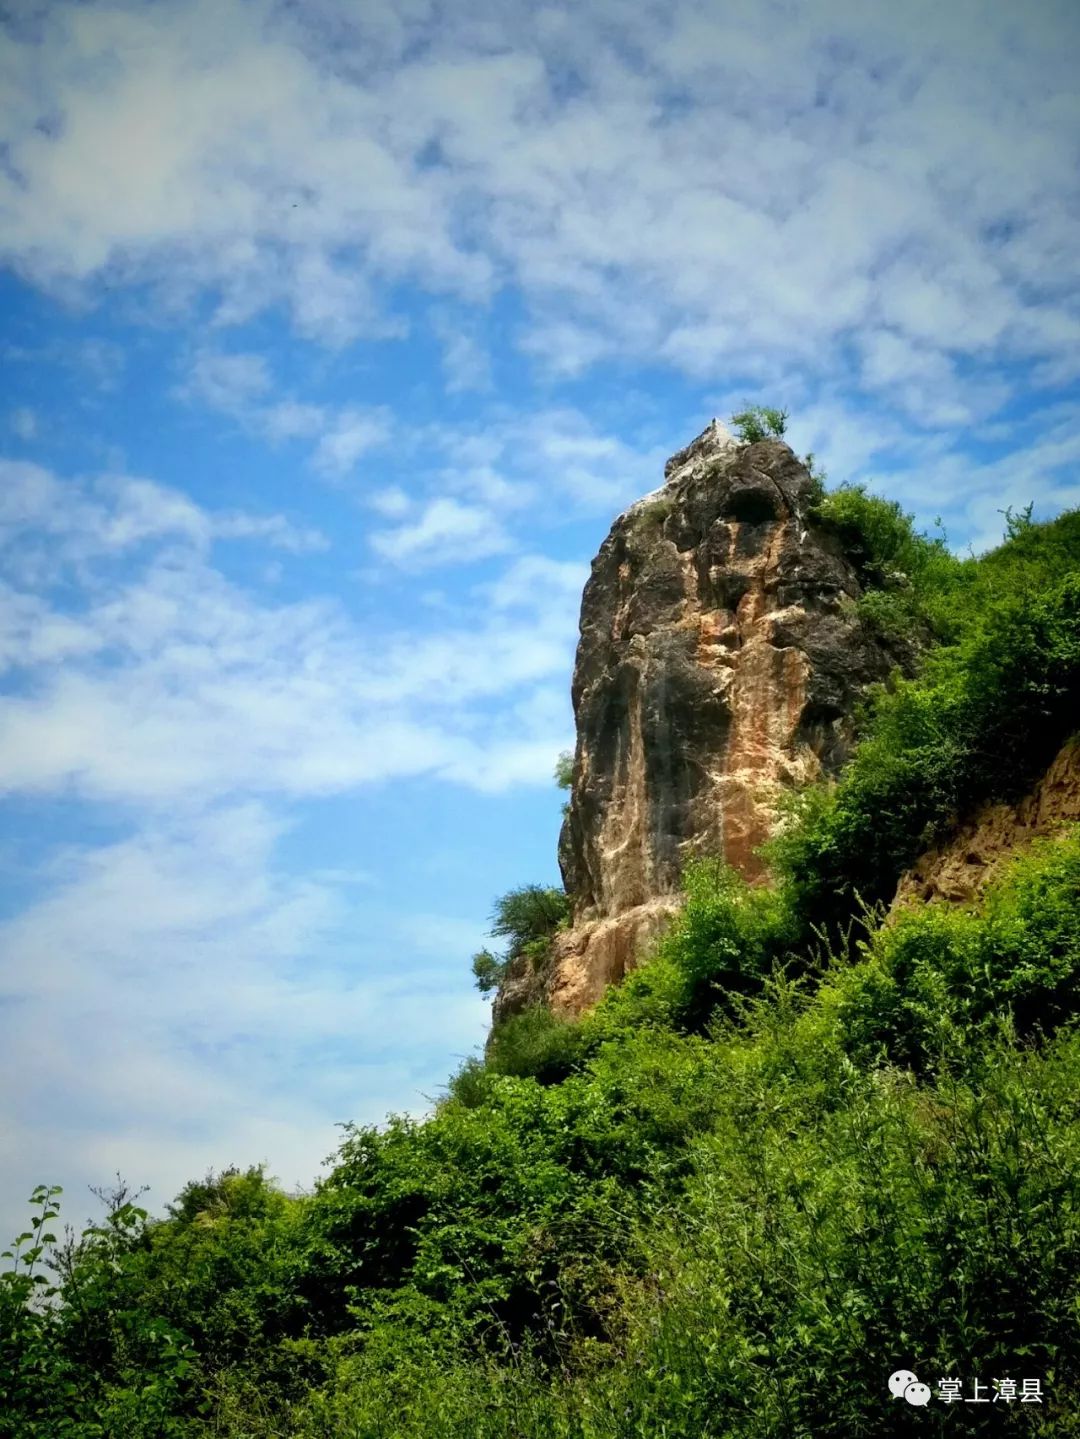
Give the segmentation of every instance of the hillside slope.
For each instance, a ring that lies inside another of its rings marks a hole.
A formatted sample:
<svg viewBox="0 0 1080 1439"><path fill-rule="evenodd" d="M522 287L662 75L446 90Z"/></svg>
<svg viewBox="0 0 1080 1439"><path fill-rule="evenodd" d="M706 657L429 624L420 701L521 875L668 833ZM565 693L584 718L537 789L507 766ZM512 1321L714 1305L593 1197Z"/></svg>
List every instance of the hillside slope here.
<svg viewBox="0 0 1080 1439"><path fill-rule="evenodd" d="M349 1130L329 1174L308 1196L286 1197L255 1168L188 1184L165 1219L151 1219L120 1194L104 1224L65 1246L49 1243L51 1200L0 1286L0 1435L301 1437L364 1439L624 1439L752 1439L954 1432L1080 1435L1080 833L1064 812L1035 835L1027 825L1080 718L1080 513L1041 526L1012 515L1005 544L982 559L959 561L883 501L844 488L812 497L816 519L857 577L856 621L884 647L913 655L913 672L874 690L840 775L794 791L753 884L714 856L684 864L682 906L650 956L573 1023L538 1002L502 1016L485 1060L465 1063L428 1119ZM1022 844L958 901L924 897L912 876L991 806L1012 815ZM920 1409L888 1393L889 1375L910 1369L933 1391ZM530 953L543 969L559 933L550 911ZM939 1394L979 1395L958 1411ZM51 1257L53 1285L33 1283Z"/></svg>

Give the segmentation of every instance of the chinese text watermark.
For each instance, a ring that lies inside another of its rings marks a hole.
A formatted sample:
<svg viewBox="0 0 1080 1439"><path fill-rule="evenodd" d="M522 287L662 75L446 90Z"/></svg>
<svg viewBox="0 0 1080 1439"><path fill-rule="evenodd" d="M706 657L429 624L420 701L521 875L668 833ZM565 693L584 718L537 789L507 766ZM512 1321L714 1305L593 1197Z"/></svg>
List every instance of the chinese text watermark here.
<svg viewBox="0 0 1080 1439"><path fill-rule="evenodd" d="M989 1384L976 1377L967 1387L961 1377L939 1378L936 1393L910 1370L899 1369L889 1377L888 1388L893 1398L902 1398L915 1407L924 1407L933 1398L945 1403L962 1403L973 1404L990 1403L1019 1404L1043 1403L1042 1381L1038 1378L993 1378Z"/></svg>

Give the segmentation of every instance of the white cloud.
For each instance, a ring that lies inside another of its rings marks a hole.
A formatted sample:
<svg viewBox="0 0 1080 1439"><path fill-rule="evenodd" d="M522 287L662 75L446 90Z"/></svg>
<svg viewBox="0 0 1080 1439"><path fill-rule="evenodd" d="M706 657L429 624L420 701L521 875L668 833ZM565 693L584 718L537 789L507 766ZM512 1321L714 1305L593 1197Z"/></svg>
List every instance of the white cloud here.
<svg viewBox="0 0 1080 1439"><path fill-rule="evenodd" d="M923 345L890 330L878 330L868 334L859 344L862 355L862 382L866 389L881 396L894 408L917 417L920 424L945 429L957 429L979 423L998 409L1008 396L1008 385L992 375L960 378L947 354L932 346Z"/></svg>
<svg viewBox="0 0 1080 1439"><path fill-rule="evenodd" d="M267 1156L286 1182L309 1177L360 1092L375 1119L415 1087L414 1050L361 1086L353 1056L395 1034L417 1045L477 1034L481 1009L434 973L359 982L339 961L341 935L359 932L345 875L282 873L275 852L289 805L396 777L426 776L490 793L549 780L554 756L569 740L566 690L585 566L533 552L544 528L615 511L658 484L665 456L694 433L666 434L631 396L663 366L715 388L780 392L799 449L814 448L835 477L866 478L981 544L998 536L1006 505L1076 503L1076 407L1043 417L1037 434L992 419L1025 386L1070 382L1079 338L1076 167L1064 137L1080 131L1071 6L1055 0L1017 17L988 0L880 8L839 0L825 17L768 0L658 6L427 7L396 4L273 6L263 0L58 1L0 46L0 256L21 275L84 307L104 286L154 319L213 314L188 363L183 392L269 444L304 443L314 471L338 480L395 439L369 497L379 566L415 604L411 570L499 558L499 573L471 589L422 591L423 616L373 618L354 595L275 602L226 578L213 546L230 540L304 553L326 540L283 515L208 510L177 489L125 474L71 483L38 466L6 462L1 473L0 790L112 805L131 831L103 847L59 854L38 901L2 926L0 946L19 982L17 1006L0 1007L0 1063L10 1088L67 1116L48 1139L25 1106L0 1161L24 1188L44 1177L155 1174L168 1190L209 1164ZM430 322L450 395L485 394L491 355L514 338L555 382L610 361L627 380L621 425L552 399L537 413L457 401L468 422L398 424L379 406L322 404L280 386L265 357L224 332L273 309L286 311L297 334L342 349L357 337L387 341ZM113 341L89 339L4 354L78 368L86 396L114 388L129 356ZM972 426L1013 454L985 464L963 458L939 431ZM404 940L466 944L468 923L418 914ZM853 377L873 415L842 388ZM418 1012L413 989L436 996Z"/></svg>
<svg viewBox="0 0 1080 1439"><path fill-rule="evenodd" d="M349 406L337 412L327 430L322 434L312 459L313 466L322 473L333 476L343 476L350 472L361 457L369 451L385 444L390 434L390 424L387 411L364 412Z"/></svg>
<svg viewBox="0 0 1080 1439"><path fill-rule="evenodd" d="M404 523L395 528L376 531L371 537L372 547L384 558L404 566L421 566L445 563L464 563L506 552L514 546L511 538L489 510L481 506L465 504L451 497L431 500L415 521Z"/></svg>
<svg viewBox="0 0 1080 1439"><path fill-rule="evenodd" d="M87 394L87 381L98 399L116 389L125 371L127 358L123 349L113 341L65 334L63 341L48 341L30 346L14 344L5 345L0 352L7 361L22 364L47 364L61 366L77 377L81 394Z"/></svg>
<svg viewBox="0 0 1080 1439"><path fill-rule="evenodd" d="M639 434L625 435L599 429L582 411L566 406L513 415L496 415L474 430L442 428L432 434L429 441L445 455L445 463L431 471L439 486L472 496L505 513L527 504L555 514L607 514L654 488L661 478L664 461L681 440L642 443Z"/></svg>
<svg viewBox="0 0 1080 1439"><path fill-rule="evenodd" d="M442 361L447 391L450 395L466 392L483 392L491 390L493 384L490 355L473 322L464 318L461 314L453 315L436 313L433 317L433 327L442 347Z"/></svg>
<svg viewBox="0 0 1080 1439"><path fill-rule="evenodd" d="M932 456L910 471L882 475L881 487L926 514L940 513L946 520L951 543L966 550L969 544L977 553L1001 542L1005 527L1004 511L1010 507L1018 511L1033 502L1037 519L1052 517L1063 510L1080 507L1080 481L1076 478L1080 464L1080 410L1072 404L1057 417L1035 415L1024 428L1025 444L1015 444L999 458L980 464L957 452Z"/></svg>
<svg viewBox="0 0 1080 1439"><path fill-rule="evenodd" d="M330 542L315 528L294 525L280 515L259 516L247 513L229 513L215 515L210 525L213 538L221 540L260 540L273 547L297 554L302 554L326 549Z"/></svg>
<svg viewBox="0 0 1080 1439"><path fill-rule="evenodd" d="M9 209L8 250L28 272L43 280L78 279L108 268L118 276L159 280L175 297L207 282L224 285L223 318L238 318L276 298L290 303L299 329L340 340L362 327L371 308L364 276L334 253L342 247L367 253L381 270L400 273L418 265L452 283L482 281L487 265L460 254L448 238L446 215L386 141L386 122L364 91L315 66L265 7L196 2L166 9L61 7L49 12L43 43L11 44L7 80L26 79L10 92L5 116L14 146L4 188ZM55 123L40 127L39 96Z"/></svg>
<svg viewBox="0 0 1080 1439"><path fill-rule="evenodd" d="M271 377L264 357L250 353L225 353L202 350L195 355L185 393L201 400L212 408L231 415L243 414L254 404L262 401L271 388Z"/></svg>
<svg viewBox="0 0 1080 1439"><path fill-rule="evenodd" d="M1 1150L0 1223L42 1178L67 1186L70 1218L82 1219L81 1185L107 1182L117 1168L136 1183L150 1179L157 1206L206 1166L265 1159L287 1185L309 1180L336 1141L336 1119L380 1120L388 1110L422 1109L443 1078L447 1052L466 1052L479 1040L487 1010L444 965L448 950L467 954L481 942L483 924L435 914L378 915L378 876L323 865L306 874L279 864L276 853L292 803L396 776L427 775L493 795L522 783L546 784L568 725L565 679L571 660L577 597L562 566L520 559L477 614L444 616L417 635L359 624L331 600L274 605L231 583L214 566L209 541L229 527L175 492L141 481L69 482L37 466L8 464L3 475L0 550L11 578L1 597L0 791L106 804L126 834L96 846L63 846L35 876L39 897L0 925L8 1003L0 1007L0 1079L16 1097ZM374 932L414 966L390 977L355 937ZM273 540L273 520L234 515L232 531ZM39 543L49 564L17 575L9 560Z"/></svg>
<svg viewBox="0 0 1080 1439"><path fill-rule="evenodd" d="M589 565L583 563L559 561L540 555L529 555L521 557L508 567L497 581L482 587L482 592L497 609L534 609L539 596L559 595L568 603L577 604L589 572Z"/></svg>
<svg viewBox="0 0 1080 1439"><path fill-rule="evenodd" d="M82 1220L86 1183L106 1183L118 1167L132 1182L155 1181L152 1201L159 1205L208 1166L266 1160L287 1185L310 1181L337 1140L333 1125L345 1116L373 1122L405 1101L424 1109L423 1091L441 1080L446 1046L466 1050L481 1036L482 1006L438 967L421 962L396 978L373 973L356 941L354 876L284 874L274 852L283 827L262 805L244 803L155 820L136 833L94 849L71 849L56 857L46 895L0 926L7 971L5 1005L0 1008L0 1078L10 1099L0 1219L9 1224L37 1182L64 1182L66 1218ZM428 916L429 933L445 936L437 958L478 943L480 927ZM387 918L386 936L407 943L414 935ZM393 1055L384 1054L387 1033L398 1035ZM430 1002L417 1009L414 992L421 986Z"/></svg>
<svg viewBox="0 0 1080 1439"><path fill-rule="evenodd" d="M523 558L472 614L453 609L417 633L362 624L329 599L275 605L229 581L214 567L212 541L224 534L278 540L274 517L212 515L178 493L144 480L66 481L39 466L8 463L0 480L0 558L9 577L0 600L0 791L99 804L125 834L96 846L63 845L34 877L38 897L0 925L8 1003L0 1007L0 1079L16 1097L1 1150L0 1223L42 1178L68 1187L70 1218L82 1219L81 1185L107 1182L117 1168L136 1183L151 1179L155 1205L209 1165L265 1160L287 1185L309 1180L336 1141L335 1120L378 1120L389 1110L422 1109L444 1076L447 1052L466 1052L479 1040L487 1010L444 965L448 950L467 954L481 942L483 923L424 913L378 915L379 876L323 864L307 874L278 862L277 850L296 802L399 776L427 775L494 795L518 784L549 784L553 756L564 743L577 596L561 566ZM390 977L356 934L375 933L414 966ZM9 563L41 549L41 565Z"/></svg>
<svg viewBox="0 0 1080 1439"><path fill-rule="evenodd" d="M445 318L507 283L519 286L530 316L522 340L557 372L572 374L601 358L649 357L709 378L750 366L775 379L795 368L833 379L844 367L844 337L883 330L941 357L1062 362L1078 341L1077 185L1069 147L1059 142L1080 124L1071 53L1077 22L1071 6L1051 0L1021 26L990 0L941 7L919 0L895 16L839 0L824 19L769 0L707 13L688 1L623 17L617 44L604 5L530 11L514 3L485 18L420 11L406 19L380 5L343 27L334 8L284 13L267 6L180 0L160 7L52 5L38 43L22 38L8 46L5 122L10 160L0 186L9 261L43 283L149 280L175 304L209 286L223 296L217 322L235 322L270 304L288 304L298 331L339 345L356 333L403 333L388 295L413 282L434 298L452 388L487 383L477 334Z"/></svg>
<svg viewBox="0 0 1080 1439"><path fill-rule="evenodd" d="M367 504L380 515L389 519L399 519L409 512L411 502L406 492L400 486L389 486L385 488L369 493L366 497Z"/></svg>
<svg viewBox="0 0 1080 1439"><path fill-rule="evenodd" d="M871 425L849 399L833 397L800 410L790 424L787 438L799 453L812 450L833 481L843 480L865 482L876 492L899 501L928 527L936 516L943 518L951 547L966 552L971 545L977 552L1001 542L1004 528L1003 510L1009 505L1019 509L1034 501L1037 518L1047 518L1080 504L1080 485L1074 480L1080 460L1080 407L1067 401L1024 418L983 427L979 439L999 450L996 458L977 459L950 444L946 436L925 434L896 419L875 419Z"/></svg>
<svg viewBox="0 0 1080 1439"><path fill-rule="evenodd" d="M311 457L312 468L326 476L340 479L351 472L362 455L387 443L392 430L391 417L386 407L327 406L301 401L292 396L274 397L274 382L264 356L251 353L227 353L203 349L193 356L185 382L173 392L181 399L200 402L240 423L245 429L273 443L297 439L316 441Z"/></svg>
<svg viewBox="0 0 1080 1439"><path fill-rule="evenodd" d="M244 793L302 795L333 793L394 775L466 775L487 743L517 745L518 738L483 738L482 706L496 697L513 697L570 671L576 604L556 586L516 624L471 617L419 636L357 626L339 603L323 600L271 605L230 582L212 565L208 541L227 535L302 548L306 538L277 517L209 515L176 493L140 480L85 486L62 481L39 467L8 463L0 513L0 542L12 580L5 633L7 663L31 667L32 683L12 689L0 707L0 790L37 792L66 791L98 799L155 804ZM403 564L427 564L442 546L492 555L510 543L486 513L449 500L432 502L414 528L387 532L383 553ZM63 566L81 593L78 605L50 600L48 590ZM508 784L524 774L517 764L506 769Z"/></svg>
<svg viewBox="0 0 1080 1439"><path fill-rule="evenodd" d="M258 411L254 417L266 438L273 442L296 439L308 439L318 435L326 423L325 410L320 406L289 398L265 406Z"/></svg>
<svg viewBox="0 0 1080 1439"><path fill-rule="evenodd" d="M106 475L85 483L64 482L40 465L0 458L0 547L7 547L7 565L25 577L54 574L58 565L119 556L150 541L181 540L201 551L217 540L240 539L258 540L297 554L325 548L328 541L314 528L294 525L282 516L204 510L179 491L139 477Z"/></svg>
<svg viewBox="0 0 1080 1439"><path fill-rule="evenodd" d="M579 410L566 406L525 413L509 413L503 408L468 426L433 425L402 435L399 449L408 466L411 494L395 484L368 495L366 503L382 517L397 523L372 530L367 539L378 557L408 569L460 566L520 549L527 533L531 544L538 527L556 527L586 515L610 515L654 488L661 479L665 457L686 437L678 435L665 444L643 443L640 430L626 435L600 429Z"/></svg>

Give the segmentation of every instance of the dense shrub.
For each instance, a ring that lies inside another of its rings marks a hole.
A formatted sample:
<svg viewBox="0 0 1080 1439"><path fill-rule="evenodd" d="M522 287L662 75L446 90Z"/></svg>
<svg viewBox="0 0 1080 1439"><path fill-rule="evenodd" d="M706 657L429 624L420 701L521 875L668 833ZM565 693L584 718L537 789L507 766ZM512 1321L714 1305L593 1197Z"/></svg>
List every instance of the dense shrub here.
<svg viewBox="0 0 1080 1439"><path fill-rule="evenodd" d="M865 1059L885 1058L922 1069L949 1056L959 1044L966 1054L981 1027L1007 1016L1017 1034L1048 1033L1080 1013L1080 830L1055 841L1045 841L1013 864L1009 875L993 888L976 909L939 903L908 907L873 937L865 961L831 980L840 1002L839 1015L848 1051Z"/></svg>
<svg viewBox="0 0 1080 1439"><path fill-rule="evenodd" d="M573 780L574 754L568 750L559 753L554 770L554 778L557 786L561 789L568 790L572 788Z"/></svg>
<svg viewBox="0 0 1080 1439"><path fill-rule="evenodd" d="M858 895L868 904L890 899L900 873L961 814L987 800L1016 798L1040 774L1075 726L1080 709L1080 567L1076 572L1035 587L1027 583L993 584L1001 572L968 587L963 623L954 618L956 638L930 652L917 679L898 680L878 697L871 727L839 787L808 793L794 822L773 847L773 860L793 885L799 910L808 924L838 923L851 913Z"/></svg>
<svg viewBox="0 0 1080 1439"><path fill-rule="evenodd" d="M508 1018L494 1030L488 1049L487 1067L495 1073L534 1077L543 1084L561 1081L572 1072L582 1051L582 1033L579 1026L555 1016L544 1005L530 1007Z"/></svg>
<svg viewBox="0 0 1080 1439"><path fill-rule="evenodd" d="M1050 1433L1067 1434L1080 1361L1080 1035L1074 1023L1080 838L1072 833L1021 858L976 910L918 909L866 934L858 962L836 957L821 982L775 970L707 1035L682 1035L659 1021L642 1027L614 993L582 1028L592 1051L560 1085L474 1069L468 1103L451 1092L430 1119L349 1131L332 1172L309 1200L287 1201L250 1172L188 1187L162 1225L135 1223L128 1237L79 1261L107 1342L93 1373L107 1376L92 1402L69 1340L56 1350L75 1377L72 1413L107 1416L94 1434L339 1435L625 1436L903 1435L911 1419L884 1400L884 1378L903 1362L933 1382L950 1374L1042 1378ZM779 903L741 895L724 873L699 868L690 904L697 912L655 967L671 978L692 940L723 961L732 923L772 945ZM136 1394L123 1314L141 1316L144 1376L171 1405L167 1421ZM157 1325L167 1341L159 1352L185 1363L213 1417L201 1419L189 1379L151 1366L148 1337ZM1041 1048L1023 1047L1021 1030L1038 1037L1049 1015L1059 1034ZM1009 1433L1021 1418L994 1411L995 1425Z"/></svg>
<svg viewBox="0 0 1080 1439"><path fill-rule="evenodd" d="M758 994L774 966L782 962L798 933L783 890L751 886L721 863L706 861L689 866L684 881L686 903L659 947L659 956L670 961L679 978L669 1019L690 1028L700 1028L717 1010L732 1009L742 997Z"/></svg>
<svg viewBox="0 0 1080 1439"><path fill-rule="evenodd" d="M752 1063L732 1071L726 1115L695 1148L696 1173L666 1232L659 1227L649 1269L656 1280L638 1287L627 1360L604 1376L609 1403L626 1425L583 1425L586 1434L661 1433L673 1436L910 1435L913 1417L887 1398L885 1379L899 1365L909 1366L936 1389L940 1377L962 1376L967 1396L972 1378L1040 1376L1050 1410L1034 1422L1054 1434L1074 1433L1080 1287L1080 1137L1073 1090L1080 1068L1080 1040L1072 1031L1044 1056L1024 1052L1004 1037L984 1045L975 1083L949 1075L921 1086L901 1070L836 1068L820 1090L791 1074L786 1086ZM1009 1432L1032 1425L1031 1417L998 1404L990 1419L966 1413L979 1432ZM919 1429L939 1434L952 1417L944 1405L921 1414ZM827 1065L794 1043L792 1059L807 1074L827 1072Z"/></svg>

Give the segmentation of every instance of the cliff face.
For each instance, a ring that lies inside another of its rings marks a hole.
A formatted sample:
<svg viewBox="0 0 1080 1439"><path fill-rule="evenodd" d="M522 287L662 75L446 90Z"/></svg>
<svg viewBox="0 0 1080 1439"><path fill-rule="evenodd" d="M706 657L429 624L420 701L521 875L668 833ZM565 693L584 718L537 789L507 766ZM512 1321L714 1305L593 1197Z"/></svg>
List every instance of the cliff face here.
<svg viewBox="0 0 1080 1439"><path fill-rule="evenodd" d="M869 636L854 611L860 585L836 542L807 518L814 485L804 465L782 441L738 444L716 423L667 463L663 485L619 516L596 557L584 593L572 691L577 733L572 795L559 846L560 867L574 906L572 929L558 938L551 967L544 975L510 974L497 1003L496 1018L540 997L560 1013L577 1014L624 974L678 905L679 873L690 855L717 853L752 880L764 874L756 849L772 830L780 790L840 766L850 748L854 704L866 683L883 678L896 662Z"/></svg>

